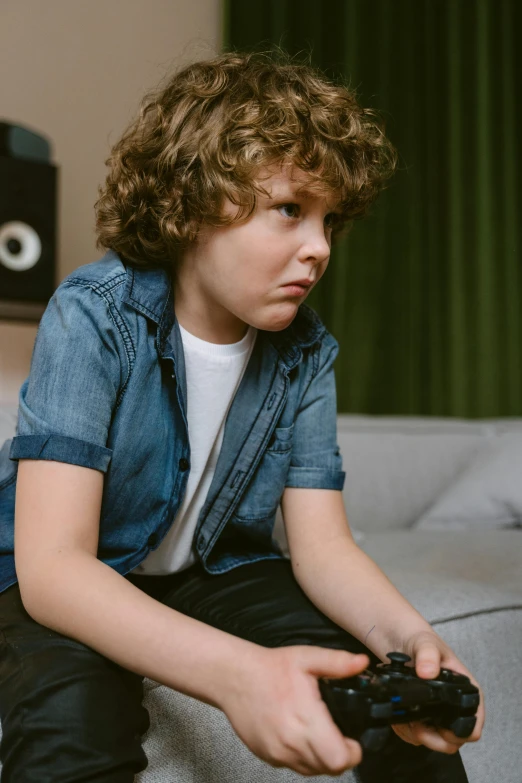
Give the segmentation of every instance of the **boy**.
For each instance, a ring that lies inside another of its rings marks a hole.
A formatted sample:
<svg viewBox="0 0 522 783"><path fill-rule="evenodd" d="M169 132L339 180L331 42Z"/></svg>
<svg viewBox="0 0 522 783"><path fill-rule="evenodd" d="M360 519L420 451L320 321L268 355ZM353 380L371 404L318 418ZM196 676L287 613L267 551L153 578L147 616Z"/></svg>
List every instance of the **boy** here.
<svg viewBox="0 0 522 783"><path fill-rule="evenodd" d="M361 109L347 88L332 84L309 67L253 54L224 53L213 60L190 65L143 101L139 117L111 151L109 176L96 205L99 246L109 250L102 260L78 268L58 287L41 321L28 377L21 388L17 434L0 460L2 541L0 623L4 638L0 667L3 783L22 779L130 782L148 764L139 740L150 724L142 703L144 675L222 709L240 738L260 759L307 775L334 774L356 767L362 781L467 781L458 750L463 743L450 732L417 724L398 726L386 751L363 757L359 743L340 734L319 694L317 677L349 677L396 649L410 654L420 676L435 676L441 665L471 675L450 649L354 543L340 494L345 476L337 444L334 362L339 346L303 300L327 269L332 241L351 220L363 216L394 167L395 155L371 111ZM287 560L272 537L275 512L281 501L290 554ZM479 740L484 718L483 706L469 741Z"/></svg>

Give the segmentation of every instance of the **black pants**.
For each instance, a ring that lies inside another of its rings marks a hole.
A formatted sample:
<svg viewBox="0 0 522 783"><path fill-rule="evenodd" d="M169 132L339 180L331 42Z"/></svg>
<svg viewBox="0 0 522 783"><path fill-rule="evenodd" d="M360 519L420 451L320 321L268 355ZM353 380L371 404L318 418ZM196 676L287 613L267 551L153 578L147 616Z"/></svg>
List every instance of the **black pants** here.
<svg viewBox="0 0 522 783"><path fill-rule="evenodd" d="M0 594L0 717L3 733L0 751L2 766L1 783L132 783L135 774L146 768L147 760L141 745L141 736L149 727L149 714L142 704L144 678L125 669L89 647L38 624L25 612L17 584ZM309 644L369 654L372 663L379 661L365 646L330 620L311 603L295 581L289 561L267 560L238 567L222 575L208 575L199 564L179 573L167 576L127 576L128 580L162 603L215 627L267 647ZM443 754L406 743L393 733L385 751L366 755L355 771L364 783L464 783L468 780L459 754Z"/></svg>

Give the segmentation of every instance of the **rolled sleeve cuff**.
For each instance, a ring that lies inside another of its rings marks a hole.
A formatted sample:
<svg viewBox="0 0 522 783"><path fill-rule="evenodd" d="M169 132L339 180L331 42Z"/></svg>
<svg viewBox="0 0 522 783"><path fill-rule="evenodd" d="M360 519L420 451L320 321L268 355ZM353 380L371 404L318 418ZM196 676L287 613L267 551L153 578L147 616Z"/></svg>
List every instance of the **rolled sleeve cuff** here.
<svg viewBox="0 0 522 783"><path fill-rule="evenodd" d="M316 488L342 490L344 486L346 472L322 468L302 467L290 467L285 484L286 487L309 488Z"/></svg>
<svg viewBox="0 0 522 783"><path fill-rule="evenodd" d="M112 458L112 450L83 440L56 434L38 435L17 436L12 439L9 455L10 460L26 459L58 461L95 469L105 473Z"/></svg>

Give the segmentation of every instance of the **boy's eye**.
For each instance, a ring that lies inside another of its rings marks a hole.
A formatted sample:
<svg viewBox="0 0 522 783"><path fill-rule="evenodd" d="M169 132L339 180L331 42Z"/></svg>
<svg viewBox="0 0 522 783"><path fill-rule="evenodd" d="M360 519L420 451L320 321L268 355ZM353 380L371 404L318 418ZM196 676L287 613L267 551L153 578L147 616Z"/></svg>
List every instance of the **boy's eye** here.
<svg viewBox="0 0 522 783"><path fill-rule="evenodd" d="M294 203L289 203L283 204L277 207L278 210L288 210L294 214L286 215L287 219L293 219L297 217L299 213L300 209L299 205ZM335 224L339 216L337 213L329 213L325 218L325 222L328 228L332 228Z"/></svg>
<svg viewBox="0 0 522 783"><path fill-rule="evenodd" d="M289 211L294 211L293 215L285 216L290 219L298 216L294 213L299 211L299 205L292 203L287 203L289 204L284 204L277 207L278 210L287 209L291 210Z"/></svg>
<svg viewBox="0 0 522 783"><path fill-rule="evenodd" d="M327 223L328 228L333 228L339 220L340 216L338 213L329 213L325 218L325 222Z"/></svg>

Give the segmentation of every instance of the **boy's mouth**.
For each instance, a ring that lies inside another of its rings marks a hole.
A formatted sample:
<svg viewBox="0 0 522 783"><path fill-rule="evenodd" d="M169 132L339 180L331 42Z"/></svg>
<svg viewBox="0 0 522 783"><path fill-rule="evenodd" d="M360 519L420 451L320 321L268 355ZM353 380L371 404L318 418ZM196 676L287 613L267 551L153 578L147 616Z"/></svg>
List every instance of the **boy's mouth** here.
<svg viewBox="0 0 522 783"><path fill-rule="evenodd" d="M308 292L309 286L305 286L298 284L294 283L292 284L288 284L283 287L289 296L303 296Z"/></svg>

